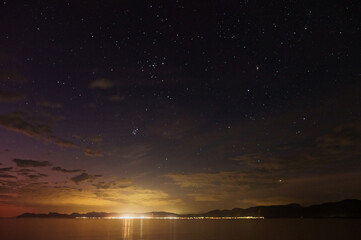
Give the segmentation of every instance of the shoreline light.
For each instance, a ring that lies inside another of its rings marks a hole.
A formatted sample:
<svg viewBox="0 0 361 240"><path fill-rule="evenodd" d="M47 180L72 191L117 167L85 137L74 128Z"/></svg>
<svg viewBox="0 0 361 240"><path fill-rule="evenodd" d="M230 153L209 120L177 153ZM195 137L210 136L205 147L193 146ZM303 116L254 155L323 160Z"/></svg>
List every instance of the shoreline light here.
<svg viewBox="0 0 361 240"><path fill-rule="evenodd" d="M143 216L119 216L115 217L78 217L75 219L123 219L127 220L140 219L149 219L168 220L191 220L196 219L203 220L201 219L208 220L221 220L244 219L264 219L264 217L249 216L235 217L207 217L203 216L195 217L161 217Z"/></svg>

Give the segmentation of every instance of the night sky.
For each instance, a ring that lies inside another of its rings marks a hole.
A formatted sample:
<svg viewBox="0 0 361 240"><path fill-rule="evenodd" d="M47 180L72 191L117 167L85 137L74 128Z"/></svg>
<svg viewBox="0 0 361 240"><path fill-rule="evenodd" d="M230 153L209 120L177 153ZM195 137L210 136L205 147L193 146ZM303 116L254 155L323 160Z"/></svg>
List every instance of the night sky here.
<svg viewBox="0 0 361 240"><path fill-rule="evenodd" d="M65 213L96 211L119 212L169 211L180 213L203 212L208 210L298 202L305 205L348 198L361 198L361 28L359 1L173 1L1 1L0 8L0 216L13 216L25 212L43 212L56 211Z"/></svg>

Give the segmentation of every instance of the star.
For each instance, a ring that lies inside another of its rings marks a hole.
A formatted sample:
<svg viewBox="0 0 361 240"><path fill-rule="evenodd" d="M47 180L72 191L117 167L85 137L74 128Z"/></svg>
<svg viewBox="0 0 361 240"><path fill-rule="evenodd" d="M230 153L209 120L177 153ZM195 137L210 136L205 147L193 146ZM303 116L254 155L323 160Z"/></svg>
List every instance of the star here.
<svg viewBox="0 0 361 240"><path fill-rule="evenodd" d="M139 132L139 129L137 127L132 130L132 135L136 136Z"/></svg>

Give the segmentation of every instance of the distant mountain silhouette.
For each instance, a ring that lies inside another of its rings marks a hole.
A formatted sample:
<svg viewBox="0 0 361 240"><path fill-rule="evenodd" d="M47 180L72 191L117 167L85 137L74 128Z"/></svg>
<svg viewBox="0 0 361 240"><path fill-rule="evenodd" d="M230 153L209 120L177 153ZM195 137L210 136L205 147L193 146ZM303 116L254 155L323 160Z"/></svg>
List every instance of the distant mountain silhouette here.
<svg viewBox="0 0 361 240"><path fill-rule="evenodd" d="M236 208L229 210L215 210L202 214L192 214L182 215L166 212L151 212L139 214L131 214L134 216L165 217L175 216L184 217L198 217L202 216L209 217L241 217L250 216L270 218L361 218L361 200L351 199L347 199L339 202L326 203L304 207L298 204L263 206L252 207L246 209ZM66 218L87 217L91 218L113 217L119 216L119 213L92 212L81 214L80 213L64 214L52 212L47 214L25 213L17 217L20 218Z"/></svg>
<svg viewBox="0 0 361 240"><path fill-rule="evenodd" d="M204 216L215 217L225 217L229 216L236 217L241 217L250 216L270 218L293 218L302 216L302 210L305 209L298 204L290 204L288 205L263 206L252 207L246 209L236 208L229 210L214 210L204 214Z"/></svg>
<svg viewBox="0 0 361 240"><path fill-rule="evenodd" d="M339 202L325 203L318 205L314 205L307 207L303 207L298 204L281 205L267 206L261 206L253 207L245 209L235 208L231 210L214 210L204 214L204 216L217 217L223 217L230 216L234 217L251 216L270 218L338 218L361 218L361 200L351 199L347 199Z"/></svg>

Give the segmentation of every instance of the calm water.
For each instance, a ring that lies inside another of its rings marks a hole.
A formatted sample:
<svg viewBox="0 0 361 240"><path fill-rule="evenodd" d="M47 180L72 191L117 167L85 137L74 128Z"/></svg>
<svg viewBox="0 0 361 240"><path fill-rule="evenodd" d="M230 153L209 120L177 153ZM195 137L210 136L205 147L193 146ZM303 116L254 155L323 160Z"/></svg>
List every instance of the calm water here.
<svg viewBox="0 0 361 240"><path fill-rule="evenodd" d="M357 219L331 219L319 220L315 219L259 220L153 220L149 219L119 220L42 219L0 219L0 240L25 240L29 239L44 240L69 240L73 239L86 240L92 240L99 239L103 240L124 239L132 240L143 239L155 240L170 239L185 240L200 239L205 240L210 239L225 240L234 239L257 240L295 240L299 239L306 240L315 239L320 240L345 239L350 240L354 239L361 240L361 220Z"/></svg>

